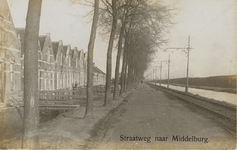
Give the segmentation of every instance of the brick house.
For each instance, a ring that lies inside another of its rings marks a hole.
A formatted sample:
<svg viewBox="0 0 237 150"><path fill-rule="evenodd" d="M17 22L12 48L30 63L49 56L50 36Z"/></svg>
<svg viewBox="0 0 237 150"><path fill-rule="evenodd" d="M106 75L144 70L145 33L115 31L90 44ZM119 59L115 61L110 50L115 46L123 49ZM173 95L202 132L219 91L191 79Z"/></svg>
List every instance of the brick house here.
<svg viewBox="0 0 237 150"><path fill-rule="evenodd" d="M79 76L80 80L78 84L80 86L84 86L86 82L86 73L87 71L85 65L86 67L86 64L84 56L84 51L82 50L80 50L78 56L79 71Z"/></svg>
<svg viewBox="0 0 237 150"><path fill-rule="evenodd" d="M96 85L94 86L99 85L105 85L105 82L106 74L97 67L96 68L95 63L93 63L93 85Z"/></svg>
<svg viewBox="0 0 237 150"><path fill-rule="evenodd" d="M78 56L79 52L77 47L74 47L73 51L72 49L72 70L73 78L72 76L73 80L73 84L74 88L76 86L78 86L79 80L79 69L78 60Z"/></svg>
<svg viewBox="0 0 237 150"><path fill-rule="evenodd" d="M78 51L78 48L71 49L71 45L64 45L62 40L56 42L52 42L49 33L45 35L40 35L38 41L38 80L39 90L51 90L71 88L77 83L77 86L85 86L87 81L87 53L82 50ZM24 61L25 39L25 28L19 28L15 29L10 12L7 2L7 0L0 0L0 68L0 103L11 104L22 100L24 87ZM94 65L93 71L94 73L94 85L98 85L105 84L105 74L98 68Z"/></svg>
<svg viewBox="0 0 237 150"><path fill-rule="evenodd" d="M20 42L18 39L12 19L10 11L6 0L0 0L0 53L0 102L4 102L5 103L17 100L19 99L20 95L22 95L21 86L21 51L20 52L21 47Z"/></svg>
<svg viewBox="0 0 237 150"><path fill-rule="evenodd" d="M63 52L63 41L61 40L58 42L52 42L53 49L55 62L55 66L54 81L54 89L62 89L63 87L63 70L64 64L63 66L64 61Z"/></svg>
<svg viewBox="0 0 237 150"><path fill-rule="evenodd" d="M54 88L55 66L55 62L53 48L49 32L48 34L39 37L40 46L41 50L41 56L42 62L40 66L39 64L39 70L41 71L39 74L42 79L43 82L39 82L40 84L40 89L43 90L53 90Z"/></svg>

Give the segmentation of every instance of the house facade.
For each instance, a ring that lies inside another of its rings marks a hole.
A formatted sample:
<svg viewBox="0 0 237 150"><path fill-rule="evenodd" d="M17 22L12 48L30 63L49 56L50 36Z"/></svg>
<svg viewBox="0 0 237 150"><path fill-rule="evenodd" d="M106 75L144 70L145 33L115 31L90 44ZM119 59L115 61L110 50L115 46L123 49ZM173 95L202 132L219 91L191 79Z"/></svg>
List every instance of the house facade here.
<svg viewBox="0 0 237 150"><path fill-rule="evenodd" d="M49 32L45 35L40 35L38 39L38 87L39 90L49 90L66 89L70 89L76 86L86 86L87 77L87 52L80 50L76 47L72 49L70 45L64 45L62 40L54 42L51 41L51 38ZM6 103L18 100L22 101L24 86L24 72L25 32L25 28L19 28L15 29L12 19L10 11L6 0L0 0L0 68L0 103ZM105 79L105 74L100 70L94 66L94 85L104 84Z"/></svg>
<svg viewBox="0 0 237 150"><path fill-rule="evenodd" d="M97 67L96 68L95 64L93 64L93 84L94 86L99 85L105 85L106 74Z"/></svg>
<svg viewBox="0 0 237 150"><path fill-rule="evenodd" d="M49 33L48 34L39 36L38 56L39 86L39 90L49 90L66 89L70 89L76 86L85 86L87 81L87 53L82 50L79 51L77 47L71 48L71 45L63 45L63 41L61 40L57 42L52 42ZM93 64L93 80L94 78L93 85L101 85L105 84L105 73ZM16 30L19 38L21 42L22 47L21 58L21 62L22 72L24 69L24 40L24 35L22 30L25 30L21 28ZM24 87L24 76L23 74L21 83Z"/></svg>
<svg viewBox="0 0 237 150"><path fill-rule="evenodd" d="M55 74L55 61L53 49L53 48L51 40L49 32L48 34L47 34L43 36L39 36L40 50L38 58L39 58L38 61L39 62L38 69L39 71L38 76L40 77L38 83L39 81L39 89L42 90L53 90L54 88L55 80L54 82Z"/></svg>
<svg viewBox="0 0 237 150"><path fill-rule="evenodd" d="M9 8L6 0L0 0L0 98L0 102L13 101L19 97L22 93L21 92L21 47L20 42L18 39L14 26Z"/></svg>

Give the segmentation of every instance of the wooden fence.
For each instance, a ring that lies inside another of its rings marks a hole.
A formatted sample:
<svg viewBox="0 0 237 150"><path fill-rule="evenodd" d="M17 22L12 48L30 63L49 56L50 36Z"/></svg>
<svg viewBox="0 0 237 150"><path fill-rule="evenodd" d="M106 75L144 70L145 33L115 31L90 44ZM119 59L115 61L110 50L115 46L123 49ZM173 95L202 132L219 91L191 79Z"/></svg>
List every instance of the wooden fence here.
<svg viewBox="0 0 237 150"><path fill-rule="evenodd" d="M60 110L71 109L79 107L81 102L85 101L86 95L86 88L75 88L70 90L68 89L64 89L45 91L40 91L39 94L39 105L40 109L53 110ZM93 89L94 94L101 94L105 92L105 87L103 86L94 86Z"/></svg>

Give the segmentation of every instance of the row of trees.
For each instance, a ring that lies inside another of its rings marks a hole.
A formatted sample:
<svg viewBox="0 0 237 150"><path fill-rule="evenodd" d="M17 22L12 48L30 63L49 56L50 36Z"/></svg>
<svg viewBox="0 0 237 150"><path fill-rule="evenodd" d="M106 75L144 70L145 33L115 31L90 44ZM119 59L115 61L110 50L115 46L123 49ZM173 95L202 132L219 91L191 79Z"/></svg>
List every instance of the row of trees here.
<svg viewBox="0 0 237 150"><path fill-rule="evenodd" d="M110 36L107 53L106 80L106 89L104 105L110 105L110 100L107 96L110 94L111 82L112 54L113 44L115 40L117 43L117 53L115 73L115 77L113 99L116 99L117 94L121 94L128 89L129 89L135 84L143 78L143 72L147 69L148 65L151 60L151 55L155 52L155 48L166 42L165 36L169 28L172 24L170 20L171 16L171 11L167 7L163 6L157 2L153 3L147 0L102 0L102 5L100 13L100 25L106 33L106 29L110 29ZM119 73L120 69L120 60L122 63L122 67L121 74ZM118 87L119 83L121 87L120 93L118 93Z"/></svg>
<svg viewBox="0 0 237 150"><path fill-rule="evenodd" d="M171 12L168 8L157 3L153 3L148 0L94 0L93 7L94 8L93 19L90 38L88 46L87 89L87 103L85 117L93 117L93 100L92 95L93 79L92 75L93 65L93 52L96 35L97 25L104 30L106 35L106 33L110 33L110 35L107 52L106 77L106 89L104 102L104 106L107 106L111 104L111 100L109 97L111 87L112 59L112 52L115 41L117 44L117 53L114 88L113 99L120 95L125 91L130 89L142 79L144 71L146 70L151 59L151 57L157 47L166 42L165 35L171 24L170 17L171 19ZM39 32L39 26L42 0L30 0L29 2L26 23L26 36L25 43L26 45L25 66L24 107L24 125L23 148L35 148L37 143L37 130L39 114L38 113L38 85L37 81L38 71L37 62L35 58L38 58L37 47L37 40ZM120 83L121 87L120 94L117 87ZM70 1L76 3L79 1L73 0ZM121 69L121 75L119 73Z"/></svg>

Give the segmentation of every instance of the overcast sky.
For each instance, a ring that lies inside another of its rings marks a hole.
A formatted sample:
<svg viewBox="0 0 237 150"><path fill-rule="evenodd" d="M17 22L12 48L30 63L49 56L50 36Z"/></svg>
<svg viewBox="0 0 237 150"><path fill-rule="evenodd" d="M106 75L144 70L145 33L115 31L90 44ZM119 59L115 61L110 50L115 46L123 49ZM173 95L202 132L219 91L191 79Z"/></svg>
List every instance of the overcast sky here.
<svg viewBox="0 0 237 150"><path fill-rule="evenodd" d="M160 65L156 61L164 60L168 59L169 52L171 53L171 66L170 77L173 78L186 76L186 70L187 58L185 53L181 50L170 50L167 52L163 52L163 49L174 47L179 47L179 48L187 46L188 38L190 34L190 42L192 49L190 52L190 71L189 73L191 77L200 77L220 75L236 74L237 27L237 20L236 16L237 12L237 4L236 0L165 0L164 5L175 6L177 9L177 15L173 18L176 23L172 29L170 29L169 42L168 44L157 50L156 56L150 65L154 67ZM91 24L90 19L81 17L88 13L92 8L80 5L73 5L67 0L43 0L40 30L40 36L50 32L52 41L63 40L63 45L71 44L72 47L77 47L86 51L89 39ZM28 0L8 0L9 6L10 7L15 27L25 27L25 21L28 4ZM108 36L104 37L97 33L96 43L94 51L94 61L98 67L105 72L106 64L106 55L108 43ZM163 62L162 78L167 78L167 65ZM116 56L116 50L113 53L113 62L115 62ZM148 73L152 71L152 68L148 69Z"/></svg>

